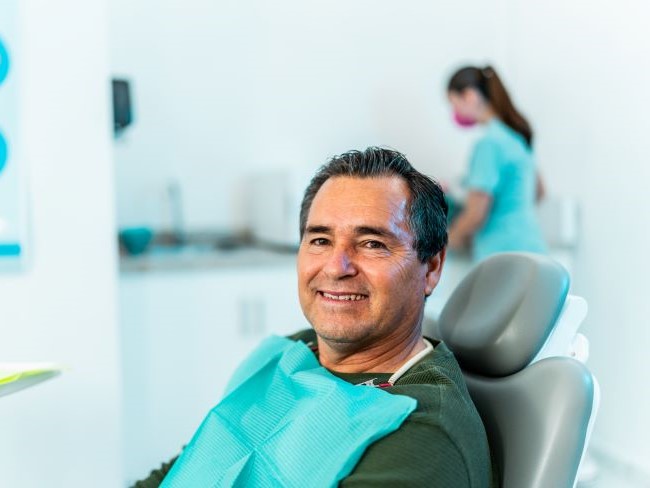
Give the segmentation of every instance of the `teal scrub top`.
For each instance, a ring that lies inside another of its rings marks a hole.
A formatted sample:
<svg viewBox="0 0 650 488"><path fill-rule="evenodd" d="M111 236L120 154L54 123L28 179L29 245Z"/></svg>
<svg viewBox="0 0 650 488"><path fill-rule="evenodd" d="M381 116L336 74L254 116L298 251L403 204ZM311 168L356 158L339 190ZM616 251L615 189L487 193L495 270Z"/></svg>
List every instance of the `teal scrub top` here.
<svg viewBox="0 0 650 488"><path fill-rule="evenodd" d="M519 251L546 253L547 250L535 212L536 190L536 172L534 158L531 150L522 136L497 118L493 118L487 125L487 129L484 135L475 145L471 158L469 172L464 181L464 186L469 190L479 191L492 195L493 201L489 214L482 228L475 234L473 242L473 260L479 261L492 254L500 252Z"/></svg>

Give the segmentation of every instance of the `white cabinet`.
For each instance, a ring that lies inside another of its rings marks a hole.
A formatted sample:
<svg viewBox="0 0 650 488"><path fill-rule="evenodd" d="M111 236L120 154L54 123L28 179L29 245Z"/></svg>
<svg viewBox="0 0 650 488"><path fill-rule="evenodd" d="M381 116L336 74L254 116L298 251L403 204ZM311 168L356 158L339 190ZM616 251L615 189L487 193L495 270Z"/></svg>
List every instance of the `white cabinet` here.
<svg viewBox="0 0 650 488"><path fill-rule="evenodd" d="M210 408L218 402L231 374L242 359L265 337L272 333L285 335L309 326L299 308L295 267L290 260L280 264L188 270L133 272L121 274L120 295L124 384L125 456L127 479L131 481L144 477L150 470L175 455L190 438Z"/></svg>

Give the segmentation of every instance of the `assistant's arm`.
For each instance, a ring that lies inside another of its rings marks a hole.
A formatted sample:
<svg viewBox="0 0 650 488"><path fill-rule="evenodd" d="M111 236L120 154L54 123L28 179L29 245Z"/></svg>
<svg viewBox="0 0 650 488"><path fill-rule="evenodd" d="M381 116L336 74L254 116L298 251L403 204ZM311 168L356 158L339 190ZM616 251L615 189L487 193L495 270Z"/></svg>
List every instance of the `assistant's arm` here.
<svg viewBox="0 0 650 488"><path fill-rule="evenodd" d="M486 220L491 207L493 198L490 194L480 191L473 190L469 192L463 210L453 222L448 231L449 247L456 250L464 247L475 233L482 227Z"/></svg>

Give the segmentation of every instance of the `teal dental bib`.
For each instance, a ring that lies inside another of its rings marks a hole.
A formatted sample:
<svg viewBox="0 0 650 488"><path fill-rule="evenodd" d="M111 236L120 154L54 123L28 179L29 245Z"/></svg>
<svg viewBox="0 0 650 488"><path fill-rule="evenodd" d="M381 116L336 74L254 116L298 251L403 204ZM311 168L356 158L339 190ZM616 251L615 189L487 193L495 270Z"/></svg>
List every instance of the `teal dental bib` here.
<svg viewBox="0 0 650 488"><path fill-rule="evenodd" d="M304 343L274 336L263 342L237 369L221 402L209 412L191 441L177 460L163 482L162 488L202 487L321 487L334 486L351 472L368 446L379 439L396 430L416 407L417 401L407 396L394 395L377 388L351 385L333 375L320 365L312 352Z"/></svg>

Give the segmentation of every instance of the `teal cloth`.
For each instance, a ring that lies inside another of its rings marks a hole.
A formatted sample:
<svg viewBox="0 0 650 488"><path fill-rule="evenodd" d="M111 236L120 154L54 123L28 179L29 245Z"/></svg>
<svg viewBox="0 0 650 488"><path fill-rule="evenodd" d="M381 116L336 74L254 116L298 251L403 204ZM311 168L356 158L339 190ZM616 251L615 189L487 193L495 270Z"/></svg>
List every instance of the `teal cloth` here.
<svg viewBox="0 0 650 488"><path fill-rule="evenodd" d="M547 250L535 212L537 174L533 154L522 136L495 117L488 124L485 134L475 145L471 159L469 171L464 181L465 187L469 190L476 190L490 194L493 198L492 207L484 225L474 236L473 249L473 259L479 261L492 254L500 252L519 251L546 253Z"/></svg>
<svg viewBox="0 0 650 488"><path fill-rule="evenodd" d="M407 396L393 395L376 388L352 385L333 375L319 364L312 351L302 342L274 336L262 343L236 371L221 402L212 409L161 485L165 488L184 487L321 487L334 486L352 471L367 447L375 441L396 430L416 407L417 401Z"/></svg>

